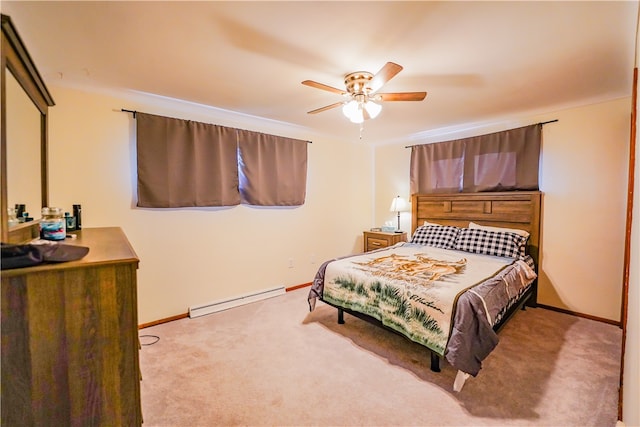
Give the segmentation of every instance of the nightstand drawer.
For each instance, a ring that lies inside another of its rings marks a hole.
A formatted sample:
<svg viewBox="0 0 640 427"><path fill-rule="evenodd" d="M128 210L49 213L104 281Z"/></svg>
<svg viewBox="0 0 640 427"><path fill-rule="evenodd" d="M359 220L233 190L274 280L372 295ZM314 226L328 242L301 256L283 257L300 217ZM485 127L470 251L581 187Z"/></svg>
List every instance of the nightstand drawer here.
<svg viewBox="0 0 640 427"><path fill-rule="evenodd" d="M378 232L364 231L364 251L366 252L374 250L388 247L400 242L406 241L406 233L396 233Z"/></svg>
<svg viewBox="0 0 640 427"><path fill-rule="evenodd" d="M368 251L385 247L389 247L389 241L386 239L381 239L372 237L368 237L366 243L366 251Z"/></svg>

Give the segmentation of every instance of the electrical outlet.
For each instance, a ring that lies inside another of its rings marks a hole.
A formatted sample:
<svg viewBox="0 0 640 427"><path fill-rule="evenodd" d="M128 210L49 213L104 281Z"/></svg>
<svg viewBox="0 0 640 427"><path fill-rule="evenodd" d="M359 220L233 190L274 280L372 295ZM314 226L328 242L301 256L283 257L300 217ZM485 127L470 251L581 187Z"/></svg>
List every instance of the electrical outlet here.
<svg viewBox="0 0 640 427"><path fill-rule="evenodd" d="M315 254L311 254L310 258L310 262L311 264L315 264L316 262L316 256Z"/></svg>
<svg viewBox="0 0 640 427"><path fill-rule="evenodd" d="M293 258L289 258L288 262L288 266L289 268L293 268L294 266L294 262Z"/></svg>

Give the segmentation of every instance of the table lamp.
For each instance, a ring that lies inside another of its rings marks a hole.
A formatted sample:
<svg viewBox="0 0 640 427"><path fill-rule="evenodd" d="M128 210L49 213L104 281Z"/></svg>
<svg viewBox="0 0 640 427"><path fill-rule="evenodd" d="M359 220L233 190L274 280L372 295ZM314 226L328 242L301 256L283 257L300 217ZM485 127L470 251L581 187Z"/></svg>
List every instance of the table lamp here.
<svg viewBox="0 0 640 427"><path fill-rule="evenodd" d="M390 208L390 212L397 212L397 219L398 223L396 232L400 232L400 212L404 212L409 210L409 204L403 198L398 195L393 199Z"/></svg>

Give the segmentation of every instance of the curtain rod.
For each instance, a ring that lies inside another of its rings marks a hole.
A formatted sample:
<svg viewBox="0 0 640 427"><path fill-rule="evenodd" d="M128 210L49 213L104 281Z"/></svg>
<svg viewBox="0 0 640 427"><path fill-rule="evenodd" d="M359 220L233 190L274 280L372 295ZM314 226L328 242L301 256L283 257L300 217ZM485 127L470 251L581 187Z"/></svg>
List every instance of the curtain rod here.
<svg viewBox="0 0 640 427"><path fill-rule="evenodd" d="M126 112L134 114L133 115L134 120L136 117L137 111L125 109L121 109L122 112Z"/></svg>
<svg viewBox="0 0 640 427"><path fill-rule="evenodd" d="M543 125L559 121L559 119L555 119L549 121L536 123L535 125ZM409 148L420 145L424 145L422 144L413 144L415 145L410 145L403 147L405 148ZM527 125L530 126L532 125Z"/></svg>
<svg viewBox="0 0 640 427"><path fill-rule="evenodd" d="M134 110L131 110L125 109L124 108L120 110L123 112L131 113L133 114L133 118L135 119L138 112ZM310 144L313 142L311 141L305 141Z"/></svg>

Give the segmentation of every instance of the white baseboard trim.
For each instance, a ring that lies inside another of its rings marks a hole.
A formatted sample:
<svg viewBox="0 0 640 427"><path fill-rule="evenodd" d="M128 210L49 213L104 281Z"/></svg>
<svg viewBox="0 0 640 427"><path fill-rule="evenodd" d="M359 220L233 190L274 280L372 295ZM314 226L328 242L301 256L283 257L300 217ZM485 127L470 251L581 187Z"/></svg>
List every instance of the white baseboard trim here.
<svg viewBox="0 0 640 427"><path fill-rule="evenodd" d="M189 317L193 318L202 316L225 310L258 301L285 294L286 290L284 286L273 288L260 291L213 302L198 306L189 307Z"/></svg>

